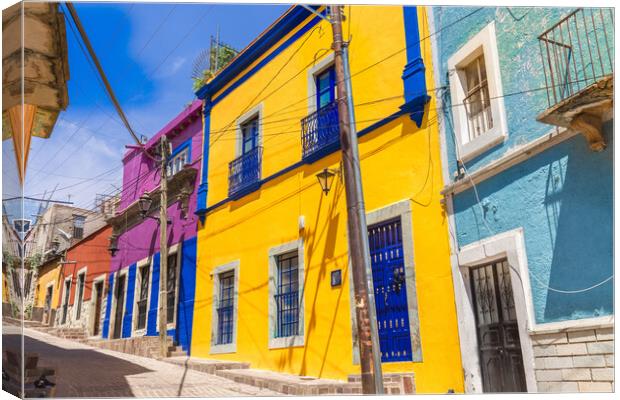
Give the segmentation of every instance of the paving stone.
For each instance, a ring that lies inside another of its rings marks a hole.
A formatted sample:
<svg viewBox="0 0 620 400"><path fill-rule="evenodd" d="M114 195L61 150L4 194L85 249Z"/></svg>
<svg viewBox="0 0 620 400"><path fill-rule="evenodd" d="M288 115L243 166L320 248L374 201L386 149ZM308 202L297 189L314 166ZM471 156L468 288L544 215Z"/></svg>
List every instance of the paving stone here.
<svg viewBox="0 0 620 400"><path fill-rule="evenodd" d="M613 328L609 327L611 328L605 328L597 329L596 332L596 337L598 341L613 340L614 340L614 332Z"/></svg>
<svg viewBox="0 0 620 400"><path fill-rule="evenodd" d="M591 370L592 376L592 380L595 381L614 381L614 368L594 368L592 369Z"/></svg>
<svg viewBox="0 0 620 400"><path fill-rule="evenodd" d="M614 367L614 354L607 354L609 355L605 355L605 360L606 366L610 367Z"/></svg>
<svg viewBox="0 0 620 400"><path fill-rule="evenodd" d="M612 384L609 382L579 382L579 392L612 392Z"/></svg>
<svg viewBox="0 0 620 400"><path fill-rule="evenodd" d="M556 346L554 345L541 345L539 346L535 346L533 347L534 355L535 357L548 356L553 356L557 355L556 350Z"/></svg>
<svg viewBox="0 0 620 400"><path fill-rule="evenodd" d="M606 367L605 357L602 355L589 355L587 356L573 356L573 363L575 367Z"/></svg>
<svg viewBox="0 0 620 400"><path fill-rule="evenodd" d="M601 342L587 343L587 347L589 355L590 354L610 354L614 352L613 343L613 341L604 341L606 342Z"/></svg>
<svg viewBox="0 0 620 400"><path fill-rule="evenodd" d="M583 331L580 331L568 332L568 338L569 342L593 342L597 340L595 330L587 330Z"/></svg>
<svg viewBox="0 0 620 400"><path fill-rule="evenodd" d="M544 363L545 369L558 369L573 368L573 361L572 357L549 357L544 359Z"/></svg>
<svg viewBox="0 0 620 400"><path fill-rule="evenodd" d="M562 379L562 370L557 369L559 370L537 370L536 373L536 377L537 381L561 381Z"/></svg>
<svg viewBox="0 0 620 400"><path fill-rule="evenodd" d="M556 345L556 349L557 355L584 355L589 353L586 347L586 343L571 343L569 344Z"/></svg>
<svg viewBox="0 0 620 400"><path fill-rule="evenodd" d="M571 368L562 370L562 380L567 381L587 381L591 380L591 376L590 369L586 368Z"/></svg>
<svg viewBox="0 0 620 400"><path fill-rule="evenodd" d="M538 382L538 389L540 392L559 393L573 393L579 391L579 387L577 382Z"/></svg>

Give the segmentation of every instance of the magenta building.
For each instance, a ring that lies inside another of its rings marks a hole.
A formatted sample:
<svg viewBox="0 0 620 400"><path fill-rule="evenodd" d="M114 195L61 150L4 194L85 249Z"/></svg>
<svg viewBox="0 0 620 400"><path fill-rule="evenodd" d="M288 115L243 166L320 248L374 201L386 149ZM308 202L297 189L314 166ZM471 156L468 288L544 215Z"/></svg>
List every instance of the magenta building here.
<svg viewBox="0 0 620 400"><path fill-rule="evenodd" d="M160 225L159 221L160 177L159 154L161 137L166 134L171 152L167 166L168 186L168 283L166 288L168 333L175 343L189 353L191 341L196 267L196 240L198 217L193 213L196 209L196 196L202 150L202 103L196 100L170 122L145 144L143 149L130 145L123 158L124 167L122 192L117 212L110 222L113 228L111 246L116 248L116 254L112 257L105 317L102 333L104 338L123 338L158 335L158 315L160 272ZM153 201L146 216L140 215L139 198L145 194Z"/></svg>

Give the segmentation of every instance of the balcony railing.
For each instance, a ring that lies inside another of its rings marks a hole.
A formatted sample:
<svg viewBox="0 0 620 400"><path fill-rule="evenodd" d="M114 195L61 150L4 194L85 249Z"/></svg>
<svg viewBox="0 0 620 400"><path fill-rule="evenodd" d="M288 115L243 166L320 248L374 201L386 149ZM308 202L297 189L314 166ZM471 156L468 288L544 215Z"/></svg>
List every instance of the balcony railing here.
<svg viewBox="0 0 620 400"><path fill-rule="evenodd" d="M614 50L613 46L614 34L613 10L597 8L580 8L569 14L549 29L539 36L539 42L547 90L548 102L550 108L596 83L613 75L614 65Z"/></svg>
<svg viewBox="0 0 620 400"><path fill-rule="evenodd" d="M339 119L337 103L334 101L316 111L301 120L302 133L302 158L309 163L319 158L336 149L339 144Z"/></svg>
<svg viewBox="0 0 620 400"><path fill-rule="evenodd" d="M258 146L250 151L234 160L229 163L229 197L238 197L254 189L260 184L261 176L262 147Z"/></svg>

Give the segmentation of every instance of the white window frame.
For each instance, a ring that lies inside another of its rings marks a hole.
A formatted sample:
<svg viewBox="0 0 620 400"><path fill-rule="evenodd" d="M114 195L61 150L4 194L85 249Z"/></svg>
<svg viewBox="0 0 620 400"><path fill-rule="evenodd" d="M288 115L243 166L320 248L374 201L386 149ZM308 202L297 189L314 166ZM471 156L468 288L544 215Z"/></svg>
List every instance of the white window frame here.
<svg viewBox="0 0 620 400"><path fill-rule="evenodd" d="M152 287L152 257L150 256L141 260L136 263L136 283L134 286L134 311L132 319L132 336L144 336L148 327L148 314L151 297ZM147 306L145 327L141 329L137 329L138 315L138 303L139 299L137 295L138 293L138 287L140 286L141 276L140 269L145 266L147 266L149 272L147 286Z"/></svg>
<svg viewBox="0 0 620 400"><path fill-rule="evenodd" d="M414 246L411 202L408 198L366 213L366 217L368 226L376 224L396 218L400 216L405 276L405 283L407 295L408 311L410 333L412 350L412 362L420 362L423 360L422 355L422 348L420 331L419 312L416 284L415 269ZM353 362L354 365L359 365L360 361L357 328L357 318L355 310L355 291L350 259L349 261L348 274L350 283L349 288L352 336ZM399 362L389 362L389 364L394 364ZM372 285L372 277L370 281Z"/></svg>
<svg viewBox="0 0 620 400"><path fill-rule="evenodd" d="M249 110L237 119L236 124L236 141L235 158L239 158L242 154L243 138L242 125L243 125L256 117L258 119L257 126L258 131L257 146L262 146L263 142L263 117L264 113L263 108L263 102L258 104Z"/></svg>
<svg viewBox="0 0 620 400"><path fill-rule="evenodd" d="M477 376L473 377L472 383L482 391L482 383L478 344L477 343L477 333L470 282L470 268L506 259L510 267L510 275L517 320L522 355L527 388L528 392L537 392L537 386L533 350L530 335L536 326L530 287L528 267L523 228L517 228L462 247L458 253L459 269L462 280L459 284L467 298L462 302L457 302L457 311L459 315L460 334L470 338L466 343L468 347L461 350L462 356L470 359L473 365L478 365Z"/></svg>
<svg viewBox="0 0 620 400"><path fill-rule="evenodd" d="M237 332L239 281L240 260L236 260L219 266L212 271L211 276L213 280L212 309L211 339L210 348L210 354L216 354L235 353L237 350ZM232 342L227 344L217 344L218 326L219 320L217 310L219 305L220 287L220 275L232 271L234 275L233 304L233 327Z"/></svg>
<svg viewBox="0 0 620 400"><path fill-rule="evenodd" d="M117 339L122 339L122 323L124 319L124 315L126 311L126 307L128 283L128 271L129 267L124 267L117 271L114 275L114 280L112 298L113 303L111 308L113 312L111 312L108 336L111 339L115 339L111 336L113 336L115 325L115 316L117 311L118 303L116 299L115 292L118 286L118 280L121 276L125 276L125 284L123 296L122 312L121 323L121 336Z"/></svg>
<svg viewBox="0 0 620 400"><path fill-rule="evenodd" d="M84 314L85 309L83 308L84 302L84 296L86 287L87 269L87 265L79 270L75 273L76 285L74 295L74 307L72 311L73 320L77 322L82 319L81 318ZM82 303L80 309L81 314L80 319L77 318L78 302L79 283L79 279L80 275L84 275L84 284L82 298Z"/></svg>
<svg viewBox="0 0 620 400"><path fill-rule="evenodd" d="M103 281L102 288L103 293L101 306L103 310L100 310L99 333L98 337L102 335L103 321L105 318L105 310L104 305L106 285L106 274L104 273L99 275L94 279L93 279L91 291L91 305L90 310L92 317L92 321L89 323L90 327L89 333L91 337L94 332L94 322L95 320L93 312L96 312L95 308L96 306L96 296L99 293L95 293L96 284Z"/></svg>
<svg viewBox="0 0 620 400"><path fill-rule="evenodd" d="M308 92L308 115L309 115L317 111L316 86L316 77L326 70L334 65L334 54L335 53L331 52L328 54L318 62L314 66L308 70L307 76Z"/></svg>
<svg viewBox="0 0 620 400"><path fill-rule="evenodd" d="M166 166L167 170L166 173L169 178L175 175L182 170L185 165L191 164L190 155L190 151L191 143L190 146L185 147L184 149L180 151L176 154L167 162ZM186 160L184 164L177 170L175 170L175 165L176 165L175 161L181 157L184 153L186 156Z"/></svg>
<svg viewBox="0 0 620 400"><path fill-rule="evenodd" d="M175 279L176 280L175 291L175 299L174 316L173 321L167 324L167 330L174 329L176 325L177 319L177 314L179 290L179 282L180 272L182 267L181 262L182 262L181 251L181 242L169 247L168 256L176 255L177 259L177 267ZM161 252L160 255L159 282L160 289L163 282L163 277L161 267ZM159 298L158 296L157 319L157 326L159 330L159 311L161 308L159 305Z"/></svg>
<svg viewBox="0 0 620 400"><path fill-rule="evenodd" d="M305 343L305 278L304 255L304 243L302 238L277 246L270 248L268 252L269 266L269 288L268 309L269 349L275 349L297 347L303 347ZM277 307L274 296L277 292L278 260L278 256L295 251L296 249L298 256L298 279L299 301L299 313L298 334L293 336L285 337L275 337L277 321Z"/></svg>
<svg viewBox="0 0 620 400"><path fill-rule="evenodd" d="M508 135L498 52L496 38L495 24L493 20L448 59L448 64L452 110L457 150L457 158L464 162L472 159L496 145L505 141ZM473 139L469 140L469 127L466 110L464 103L466 92L464 88L465 74L462 69L482 54L484 54L485 64L493 125L491 129Z"/></svg>

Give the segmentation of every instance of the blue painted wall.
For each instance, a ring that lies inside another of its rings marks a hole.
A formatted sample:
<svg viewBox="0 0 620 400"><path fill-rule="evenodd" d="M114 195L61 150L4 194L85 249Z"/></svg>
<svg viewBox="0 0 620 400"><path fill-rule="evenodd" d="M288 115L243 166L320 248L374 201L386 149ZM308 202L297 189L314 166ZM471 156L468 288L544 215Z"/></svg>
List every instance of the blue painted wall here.
<svg viewBox="0 0 620 400"><path fill-rule="evenodd" d="M131 337L132 326L133 318L134 298L135 292L136 270L136 265L135 263L129 266L128 273L126 294L125 309L122 325L122 330L121 337L124 338Z"/></svg>
<svg viewBox="0 0 620 400"><path fill-rule="evenodd" d="M603 127L608 146L602 153L592 153L583 137L579 135L478 184L479 204L472 189L454 196L454 211L458 246L462 246L519 227L524 229L525 241L536 322L541 323L613 314L613 280L585 293L573 294L558 293L548 289L577 290L599 283L613 274L613 177L613 120ZM433 7L435 30L443 29L435 38L438 51L438 87L446 87L438 92L445 104L443 117L448 157L447 164L451 178L456 170L456 154L451 111L447 59L491 21L495 21L502 82L509 138L466 164L470 173L499 158L515 147L532 141L551 131L553 127L536 121L536 116L547 107L547 99L545 81L537 36L573 10L556 8L495 8ZM454 22L473 12L460 22Z"/></svg>
<svg viewBox="0 0 620 400"><path fill-rule="evenodd" d="M109 334L110 321L110 317L112 304L112 300L114 281L114 273L110 273L109 277L107 298L106 309L103 323L102 334L102 338L108 338Z"/></svg>

